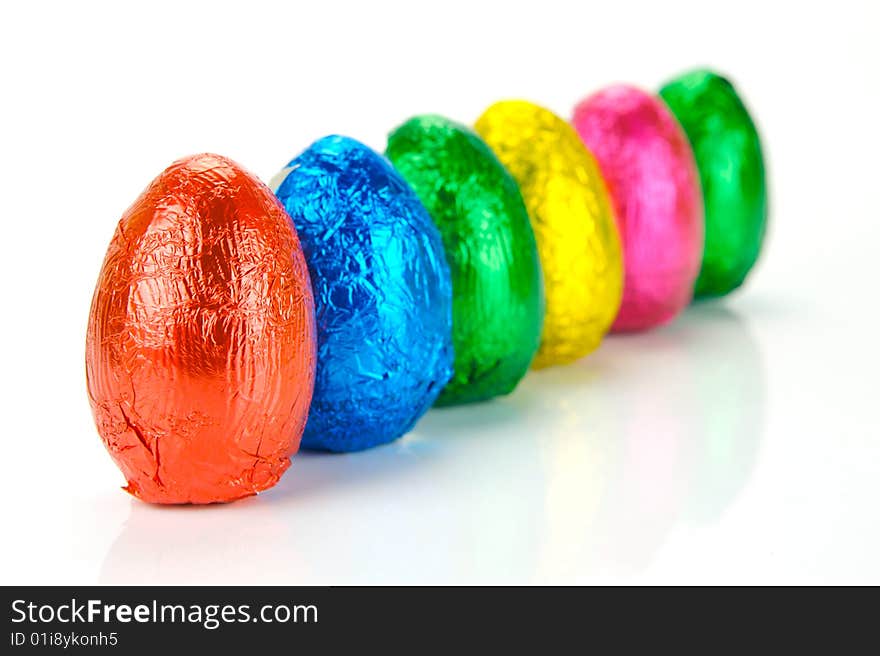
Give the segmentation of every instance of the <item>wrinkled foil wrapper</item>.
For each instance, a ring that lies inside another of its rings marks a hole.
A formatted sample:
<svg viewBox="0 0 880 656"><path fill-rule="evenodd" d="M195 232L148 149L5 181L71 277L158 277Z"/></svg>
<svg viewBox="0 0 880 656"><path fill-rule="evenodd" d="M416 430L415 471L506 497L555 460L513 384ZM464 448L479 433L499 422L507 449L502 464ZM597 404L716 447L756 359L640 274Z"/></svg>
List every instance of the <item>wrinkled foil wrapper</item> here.
<svg viewBox="0 0 880 656"><path fill-rule="evenodd" d="M315 142L276 177L276 193L294 221L303 246L314 289L318 330L318 357L314 398L303 440L303 447L335 451L355 451L385 443L405 435L436 399L452 374L452 284L440 234L417 196L385 158L353 139L332 135Z"/></svg>
<svg viewBox="0 0 880 656"><path fill-rule="evenodd" d="M389 136L387 155L422 200L441 233L452 275L453 289L453 333L455 352L454 375L437 402L442 405L480 401L511 392L527 371L539 345L544 308L541 272L534 235L517 184L485 143L471 129L439 116L418 116L407 121Z"/></svg>
<svg viewBox="0 0 880 656"><path fill-rule="evenodd" d="M694 152L702 186L705 215L705 246L700 273L696 282L695 297L721 296L728 293L741 285L758 258L766 230L768 210L764 160L759 135L747 110L732 84L721 76L706 70L697 70L672 80L660 90L660 94L685 130Z"/></svg>
<svg viewBox="0 0 880 656"><path fill-rule="evenodd" d="M222 503L254 494L276 484L298 447L312 396L315 362L315 324L312 292L301 246L282 207L264 184L233 162L219 155L203 154L179 160L158 176L123 215L107 252L92 301L86 344L87 387L97 427L106 447L128 481L127 491L144 501L158 503Z"/></svg>
<svg viewBox="0 0 880 656"><path fill-rule="evenodd" d="M700 185L693 154L686 136L673 115L659 98L631 86L612 86L588 97L575 107L573 125L597 160L611 195L623 244L625 279L621 308L613 327L613 331L634 331L647 329L668 322L690 303L702 256L704 222Z"/></svg>
<svg viewBox="0 0 880 656"><path fill-rule="evenodd" d="M571 362L593 351L609 329L619 310L623 285L623 268L621 246L608 193L596 162L570 124L547 109L526 101L502 101L489 107L475 123L475 129L493 150L518 184L530 216L537 243L544 280L546 307L540 346L532 366L536 368Z"/></svg>

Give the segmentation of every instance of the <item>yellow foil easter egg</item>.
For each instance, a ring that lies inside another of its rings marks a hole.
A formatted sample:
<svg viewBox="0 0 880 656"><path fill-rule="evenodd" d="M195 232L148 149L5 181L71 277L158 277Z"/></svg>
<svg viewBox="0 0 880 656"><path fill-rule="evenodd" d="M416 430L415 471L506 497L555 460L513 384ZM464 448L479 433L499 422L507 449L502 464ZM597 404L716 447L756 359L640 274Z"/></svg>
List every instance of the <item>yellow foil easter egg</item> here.
<svg viewBox="0 0 880 656"><path fill-rule="evenodd" d="M538 368L571 362L593 351L609 329L620 307L623 284L622 252L609 195L597 164L571 125L549 110L525 101L502 101L490 106L476 122L475 129L493 150L518 183L533 226L544 276L546 310L540 346L532 366Z"/></svg>

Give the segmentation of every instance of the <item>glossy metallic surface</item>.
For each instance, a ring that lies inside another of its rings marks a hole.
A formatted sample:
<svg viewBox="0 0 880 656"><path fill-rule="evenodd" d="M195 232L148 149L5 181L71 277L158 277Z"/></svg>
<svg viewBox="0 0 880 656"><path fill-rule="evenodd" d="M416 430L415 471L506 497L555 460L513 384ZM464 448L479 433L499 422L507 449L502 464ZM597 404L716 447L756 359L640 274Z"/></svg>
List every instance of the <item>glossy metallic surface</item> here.
<svg viewBox="0 0 880 656"><path fill-rule="evenodd" d="M433 404L452 373L452 286L440 235L417 196L385 158L353 139L332 135L319 140L282 170L276 193L294 221L303 246L315 294L318 349L315 393L303 440L303 447L336 451L360 450L397 439L411 429L419 417Z"/></svg>
<svg viewBox="0 0 880 656"><path fill-rule="evenodd" d="M527 371L539 344L544 307L540 265L533 231L516 182L485 143L471 129L439 116L418 116L407 121L389 136L387 153L397 169L414 188L440 230L452 274L453 290L453 329L455 360L453 377L438 400L441 405L484 400L511 392Z"/></svg>
<svg viewBox="0 0 880 656"><path fill-rule="evenodd" d="M286 213L268 188L229 159L205 153L179 160L158 176L124 214L109 246L94 294L88 326L86 364L89 398L97 427L106 447L128 480L127 491L145 501L159 503L205 503L229 501L256 493L276 484L298 447L312 393L315 361L315 328L312 293L301 248Z"/></svg>
<svg viewBox="0 0 880 656"><path fill-rule="evenodd" d="M543 272L546 307L540 347L533 363L535 368L571 362L593 351L609 329L619 310L623 283L623 266L620 242L608 192L596 162L570 124L547 109L526 101L515 100L495 103L482 114L475 124L475 129L494 151L518 184L528 211L536 238Z"/></svg>
<svg viewBox="0 0 880 656"><path fill-rule="evenodd" d="M695 288L695 297L720 296L728 293L741 285L758 258L767 226L768 208L764 160L759 135L748 111L733 86L727 79L707 70L696 70L670 81L660 90L660 94L685 130L694 152L702 186L705 214L705 246L700 273Z"/></svg>
<svg viewBox="0 0 880 656"><path fill-rule="evenodd" d="M598 161L613 201L624 250L625 278L622 306L613 326L614 331L644 330L670 321L690 303L702 255L703 241L703 209L698 176L691 148L683 131L664 103L658 98L634 87L614 86L602 90L580 102L574 110L573 125Z"/></svg>

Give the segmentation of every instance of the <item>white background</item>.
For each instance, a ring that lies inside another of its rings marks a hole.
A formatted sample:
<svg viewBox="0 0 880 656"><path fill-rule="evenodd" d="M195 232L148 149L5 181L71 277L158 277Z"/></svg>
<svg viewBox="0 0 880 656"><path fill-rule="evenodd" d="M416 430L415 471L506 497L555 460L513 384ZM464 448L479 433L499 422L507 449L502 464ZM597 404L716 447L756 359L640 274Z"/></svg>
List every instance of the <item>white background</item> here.
<svg viewBox="0 0 880 656"><path fill-rule="evenodd" d="M0 582L5 583L359 583L363 582L880 583L880 424L878 420L878 168L880 104L880 20L871 2L551 2L523 3L301 3L72 3L5 3L0 11L2 238L2 361ZM772 185L771 229L763 258L744 290L721 302L700 305L666 328L642 336L609 338L596 354L572 366L530 374L512 396L487 404L429 412L413 433L394 445L345 456L299 454L281 484L255 499L209 508L150 508L119 491L123 481L94 430L85 392L84 337L92 290L116 221L145 185L175 158L204 150L227 154L266 180L313 140L328 133L345 133L382 150L386 132L416 112L436 112L471 123L491 101L512 97L530 98L566 116L577 99L609 82L628 81L650 88L698 64L713 66L734 78L762 127Z"/></svg>

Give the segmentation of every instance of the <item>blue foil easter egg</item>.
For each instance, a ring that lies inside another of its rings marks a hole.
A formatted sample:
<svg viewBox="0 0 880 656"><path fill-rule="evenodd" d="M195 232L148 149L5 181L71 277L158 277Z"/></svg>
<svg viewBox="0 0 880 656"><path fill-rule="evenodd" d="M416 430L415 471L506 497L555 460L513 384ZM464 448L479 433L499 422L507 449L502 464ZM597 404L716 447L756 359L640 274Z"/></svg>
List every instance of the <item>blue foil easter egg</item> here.
<svg viewBox="0 0 880 656"><path fill-rule="evenodd" d="M303 248L314 291L317 326L317 365L314 395L302 443L304 448L343 452L361 450L397 439L408 432L441 392L452 374L452 285L441 236L418 197L384 157L359 142L343 136L327 136L314 143L276 176L273 189L293 220Z"/></svg>

